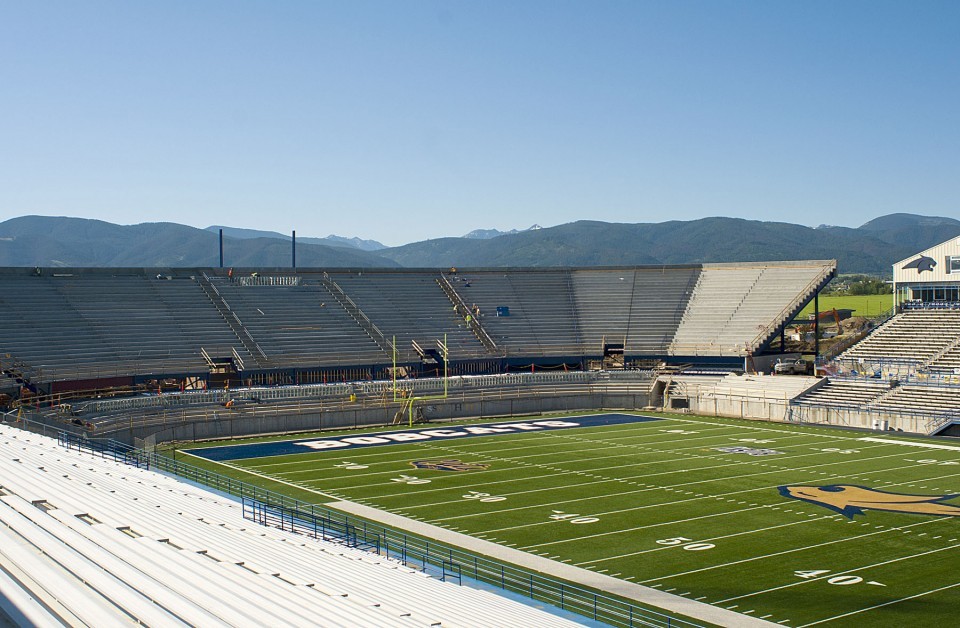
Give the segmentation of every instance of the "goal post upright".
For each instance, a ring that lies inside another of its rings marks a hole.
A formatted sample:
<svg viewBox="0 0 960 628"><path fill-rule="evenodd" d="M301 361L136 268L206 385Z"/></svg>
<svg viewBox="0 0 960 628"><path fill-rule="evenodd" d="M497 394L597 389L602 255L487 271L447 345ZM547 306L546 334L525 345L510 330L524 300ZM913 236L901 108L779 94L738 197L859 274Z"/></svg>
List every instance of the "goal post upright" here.
<svg viewBox="0 0 960 628"><path fill-rule="evenodd" d="M443 363L444 367L443 378L443 395L436 395L416 396L411 393L410 401L408 410L409 414L408 421L409 427L413 425L415 403L420 401L448 399L448 384L449 372L448 368L449 356L449 351L447 345L447 335L445 332L442 347Z"/></svg>

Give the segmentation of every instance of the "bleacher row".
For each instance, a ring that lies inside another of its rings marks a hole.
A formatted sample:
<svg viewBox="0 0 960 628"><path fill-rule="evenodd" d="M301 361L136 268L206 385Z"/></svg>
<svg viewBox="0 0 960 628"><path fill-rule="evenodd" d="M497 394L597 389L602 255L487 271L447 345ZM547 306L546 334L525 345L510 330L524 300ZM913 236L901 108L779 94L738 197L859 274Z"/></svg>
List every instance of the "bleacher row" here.
<svg viewBox="0 0 960 628"><path fill-rule="evenodd" d="M576 626L565 619L485 591L441 581L377 555L333 543L312 540L273 528L262 527L243 519L240 504L167 476L59 447L53 439L0 425L0 612L19 624L40 626L83 625L91 626L168 625L221 626L440 626Z"/></svg>
<svg viewBox="0 0 960 628"><path fill-rule="evenodd" d="M873 365L894 364L898 363L932 372L951 373L960 368L960 310L938 309L911 309L895 315L861 341L837 357L838 362L853 368L860 364L862 369L870 369Z"/></svg>
<svg viewBox="0 0 960 628"><path fill-rule="evenodd" d="M15 358L43 372L48 381L140 374L206 372L201 348L214 357L230 357L234 352L247 364L263 364L262 357L274 368L302 368L389 363L393 338L401 361L416 360L413 343L433 349L445 335L452 359L467 359L494 356L567 358L602 354L604 344L623 344L627 356L742 356L769 338L778 326L832 276L836 263L816 261L560 270L512 269L448 272L423 270L297 271L297 281L287 280L293 271L274 271L279 280L266 282L265 271L228 276L222 269L179 269L160 273L139 269L48 269L39 275L27 269L0 269L0 360ZM447 282L472 312L496 347L484 346L440 284ZM509 316L497 316L498 307L509 310Z"/></svg>
<svg viewBox="0 0 960 628"><path fill-rule="evenodd" d="M960 386L942 386L911 384L895 384L891 382L870 381L853 379L828 379L799 396L795 401L798 405L900 413L907 414L954 416L960 418Z"/></svg>

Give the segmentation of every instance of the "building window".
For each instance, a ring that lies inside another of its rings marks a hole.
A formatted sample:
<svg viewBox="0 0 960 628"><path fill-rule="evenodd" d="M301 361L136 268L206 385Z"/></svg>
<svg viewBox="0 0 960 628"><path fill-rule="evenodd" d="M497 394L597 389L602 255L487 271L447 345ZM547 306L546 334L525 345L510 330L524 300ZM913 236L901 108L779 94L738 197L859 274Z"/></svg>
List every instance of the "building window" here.
<svg viewBox="0 0 960 628"><path fill-rule="evenodd" d="M960 302L960 288L949 286L941 286L943 287L920 288L911 288L912 299L927 303L936 302Z"/></svg>
<svg viewBox="0 0 960 628"><path fill-rule="evenodd" d="M947 272L951 274L957 273L960 274L960 257L949 257L948 260Z"/></svg>

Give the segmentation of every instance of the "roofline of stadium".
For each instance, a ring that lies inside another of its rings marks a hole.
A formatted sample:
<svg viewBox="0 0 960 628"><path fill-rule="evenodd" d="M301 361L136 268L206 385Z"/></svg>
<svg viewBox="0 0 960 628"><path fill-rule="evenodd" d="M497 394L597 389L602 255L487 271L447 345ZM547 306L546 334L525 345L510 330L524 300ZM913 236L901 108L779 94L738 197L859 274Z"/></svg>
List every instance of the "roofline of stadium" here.
<svg viewBox="0 0 960 628"><path fill-rule="evenodd" d="M733 262L705 262L701 263L592 266L509 266L475 267L462 266L450 267L350 267L328 266L312 267L270 266L152 266L148 267L66 266L10 266L0 267L0 274L10 274L35 273L37 269L56 275L67 275L73 273L96 274L151 274L166 271L188 272L193 271L213 271L233 269L234 273L247 271L260 272L295 273L348 272L406 273L425 272L489 272L510 271L539 272L609 270L640 270L718 268L747 268L757 266L798 266L836 264L837 260L788 260Z"/></svg>

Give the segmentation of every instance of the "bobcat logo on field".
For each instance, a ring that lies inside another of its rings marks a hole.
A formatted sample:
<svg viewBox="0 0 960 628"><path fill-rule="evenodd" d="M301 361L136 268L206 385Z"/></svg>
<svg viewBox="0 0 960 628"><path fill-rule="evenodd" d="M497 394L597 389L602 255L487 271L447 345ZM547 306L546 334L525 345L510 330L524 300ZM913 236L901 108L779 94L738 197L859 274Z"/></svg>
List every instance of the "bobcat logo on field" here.
<svg viewBox="0 0 960 628"><path fill-rule="evenodd" d="M479 470L486 470L491 465L482 463L474 463L464 462L458 459L434 459L430 460L422 460L412 461L410 464L416 468L421 469L444 471L452 471L459 472Z"/></svg>
<svg viewBox="0 0 960 628"><path fill-rule="evenodd" d="M872 510L912 514L921 514L943 516L960 516L960 507L941 502L958 497L958 495L917 495L893 493L861 486L849 485L828 485L819 487L813 486L780 486L779 491L782 496L818 505L835 511L851 519L856 515L863 515L865 510Z"/></svg>

